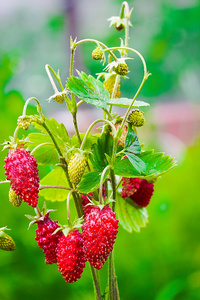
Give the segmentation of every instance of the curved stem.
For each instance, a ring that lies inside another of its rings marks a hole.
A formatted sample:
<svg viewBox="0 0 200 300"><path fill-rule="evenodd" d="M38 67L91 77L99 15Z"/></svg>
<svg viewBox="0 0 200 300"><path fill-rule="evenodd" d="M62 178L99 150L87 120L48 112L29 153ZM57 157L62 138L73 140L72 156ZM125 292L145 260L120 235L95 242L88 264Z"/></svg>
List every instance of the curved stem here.
<svg viewBox="0 0 200 300"><path fill-rule="evenodd" d="M82 104L86 102L82 100L77 103L77 108Z"/></svg>
<svg viewBox="0 0 200 300"><path fill-rule="evenodd" d="M28 99L27 99L23 108L23 111L22 116L25 116L26 114L27 107L31 100L32 101L36 101L37 105L38 109L39 107L39 111L40 113L41 109L40 103L37 98L33 97L32 97Z"/></svg>
<svg viewBox="0 0 200 300"><path fill-rule="evenodd" d="M99 41L94 39L84 39L82 40L81 40L77 42L76 43L74 47L76 47L81 44L85 42L93 42L100 45L101 46L105 49L109 49L108 48L106 45ZM112 56L115 61L117 61L117 57L111 52L113 51L109 51L110 55Z"/></svg>
<svg viewBox="0 0 200 300"><path fill-rule="evenodd" d="M45 142L45 143L40 144L33 149L30 154L33 155L33 153L41 147L47 145L54 145L54 144L49 142Z"/></svg>
<svg viewBox="0 0 200 300"><path fill-rule="evenodd" d="M11 182L8 180L4 180L6 181L0 181L0 184L9 183Z"/></svg>
<svg viewBox="0 0 200 300"><path fill-rule="evenodd" d="M105 52L109 51L122 50L127 50L132 52L139 56L143 64L144 70L144 75L148 74L147 73L147 69L145 61L142 55L136 50L132 48L126 47L112 47L111 48L107 48L107 49L103 51Z"/></svg>
<svg viewBox="0 0 200 300"><path fill-rule="evenodd" d="M100 183L99 192L99 203L102 204L103 204L103 200L102 193L103 187L104 177L108 169L112 167L109 165L105 167L101 175Z"/></svg>
<svg viewBox="0 0 200 300"><path fill-rule="evenodd" d="M71 191L77 191L72 188L62 186L52 185L40 185L39 187L39 191L40 190L51 188L64 189Z"/></svg>
<svg viewBox="0 0 200 300"><path fill-rule="evenodd" d="M14 143L16 143L17 138L17 134L18 134L20 128L17 126L14 132L13 139L14 139Z"/></svg>
<svg viewBox="0 0 200 300"><path fill-rule="evenodd" d="M92 129L97 123L101 122L109 124L112 128L114 133L116 132L116 129L114 125L109 121L105 119L100 119L95 121L90 125L90 126L87 131L82 142L80 149L81 151L84 147L84 145L89 134Z"/></svg>

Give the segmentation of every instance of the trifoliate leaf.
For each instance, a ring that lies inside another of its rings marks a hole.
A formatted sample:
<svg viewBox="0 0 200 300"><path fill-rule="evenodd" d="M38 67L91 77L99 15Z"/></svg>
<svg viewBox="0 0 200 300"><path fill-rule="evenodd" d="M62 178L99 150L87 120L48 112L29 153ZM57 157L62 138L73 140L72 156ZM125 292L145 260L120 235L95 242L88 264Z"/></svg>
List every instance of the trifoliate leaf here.
<svg viewBox="0 0 200 300"><path fill-rule="evenodd" d="M55 169L54 169L49 173L40 181L40 185L51 185L56 186L69 187L64 170L60 167L55 167ZM69 192L68 190L59 188L48 188L40 190L39 194L45 198L45 199L53 202L58 201L63 201L67 199L67 196Z"/></svg>
<svg viewBox="0 0 200 300"><path fill-rule="evenodd" d="M134 99L124 98L113 98L115 99L110 99L108 102L109 105L124 107L129 107L131 104L133 100ZM146 102L137 100L136 99L131 107L134 108L149 106L150 104Z"/></svg>
<svg viewBox="0 0 200 300"><path fill-rule="evenodd" d="M97 139L97 143L93 144L92 149L91 147L92 153L91 157L90 155L90 160L93 166L96 170L101 172L108 164L108 161L105 154L106 154L110 157L112 156L113 138L110 134L110 132L106 132L108 133L104 133Z"/></svg>
<svg viewBox="0 0 200 300"><path fill-rule="evenodd" d="M56 148L48 134L40 133L31 133L28 135L28 139L29 141L27 144L29 148L32 151L35 147L36 149L33 154L36 159L38 164L45 166L48 165L55 165L59 160ZM40 145L42 145L40 147L36 148L36 147Z"/></svg>
<svg viewBox="0 0 200 300"><path fill-rule="evenodd" d="M148 180L153 179L165 173L175 166L176 166L176 162L173 157L170 156L160 152L155 153L153 149L149 151L144 151L139 154L137 154L137 157L141 159L144 163L146 166L146 170L144 174L140 174L137 169L133 167L133 166L129 160L128 157L124 158L117 157L115 163L115 174L120 176L127 177L133 177L144 178Z"/></svg>
<svg viewBox="0 0 200 300"><path fill-rule="evenodd" d="M78 72L79 77L71 76L73 77L68 78L67 84L67 88L77 96L84 101L97 107L106 109L105 108L107 107L107 103L109 100L109 93L105 88L102 82L99 80L90 75L89 76L83 72Z"/></svg>
<svg viewBox="0 0 200 300"><path fill-rule="evenodd" d="M117 193L116 205L115 206L117 219L119 219L119 222L123 228L129 232L130 232L134 231L139 232L141 227L146 227L146 223L148 222L148 216L147 211L145 208L141 208L136 205L130 198L123 199L119 193Z"/></svg>

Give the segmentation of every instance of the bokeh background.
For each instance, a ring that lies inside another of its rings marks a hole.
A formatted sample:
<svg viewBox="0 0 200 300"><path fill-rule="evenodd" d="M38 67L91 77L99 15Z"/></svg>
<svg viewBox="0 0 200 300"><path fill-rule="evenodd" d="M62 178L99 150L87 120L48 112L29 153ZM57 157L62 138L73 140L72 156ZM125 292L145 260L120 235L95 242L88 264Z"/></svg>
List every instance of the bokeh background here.
<svg viewBox="0 0 200 300"><path fill-rule="evenodd" d="M179 165L157 181L155 187L155 192L148 210L149 216L149 224L139 232L130 234L120 228L115 247L115 258L121 296L122 300L200 300L200 189L199 185L200 153L199 135L200 131L200 67L199 51L200 47L200 2L196 0L136 0L128 2L130 7L134 7L131 21L133 26L130 30L130 45L142 53L146 60L148 69L153 74L145 84L139 98L150 103L152 107L145 109L146 125L139 131L139 135L146 148L151 147L176 157ZM55 103L45 101L54 93L44 69L46 62L56 70L59 68L63 84L68 77L69 61L69 37L88 38L98 39L110 46L119 45L123 33L116 32L114 28L108 29L107 19L114 15L118 15L122 1L116 0L37 0L33 1L17 0L9 0L0 2L0 143L13 134L18 116L22 113L24 101L33 96L39 99L47 116L52 116L67 126L69 132L73 134L72 122L64 104L60 106ZM27 231L29 220L23 215L34 214L34 210L26 205L14 209L8 200L9 185L0 185L0 227L7 226L13 230L9 232L16 242L17 250L10 253L0 251L0 300L42 299L73 300L79 299L88 300L93 299L93 288L88 264L79 282L67 285L57 270L57 265L45 265L42 251L38 248L35 239L35 224ZM104 69L101 64L91 59L92 45L84 45L76 51L75 68L94 75ZM142 63L136 58L130 64L129 80L121 80L121 91L123 96L132 97L142 77ZM96 110L84 105L79 116L79 125L82 131L97 117ZM48 207L56 209L53 218L66 223L65 203L48 203ZM4 158L7 152L0 152L0 179L4 180ZM100 273L105 286L107 273L106 266ZM41 178L48 170L41 169ZM30 107L28 112L33 113L35 107Z"/></svg>

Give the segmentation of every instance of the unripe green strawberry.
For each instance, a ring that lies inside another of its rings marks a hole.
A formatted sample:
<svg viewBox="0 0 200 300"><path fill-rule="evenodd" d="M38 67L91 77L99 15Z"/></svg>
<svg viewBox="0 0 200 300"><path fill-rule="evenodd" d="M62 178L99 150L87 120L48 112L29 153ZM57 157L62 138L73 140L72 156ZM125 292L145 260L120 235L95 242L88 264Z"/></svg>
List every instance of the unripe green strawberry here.
<svg viewBox="0 0 200 300"><path fill-rule="evenodd" d="M22 202L22 198L19 197L12 188L10 188L9 195L9 200L14 207L18 207L20 206Z"/></svg>
<svg viewBox="0 0 200 300"><path fill-rule="evenodd" d="M103 55L103 52L100 47L98 47L94 49L92 53L92 58L95 60L101 60Z"/></svg>
<svg viewBox="0 0 200 300"><path fill-rule="evenodd" d="M16 249L15 243L13 239L8 235L4 232L5 227L0 229L0 249L4 250L5 251L12 251Z"/></svg>
<svg viewBox="0 0 200 300"><path fill-rule="evenodd" d="M119 75L124 76L128 73L129 69L126 63L120 63L115 67L114 68L115 73Z"/></svg>
<svg viewBox="0 0 200 300"><path fill-rule="evenodd" d="M26 115L27 116L22 116L18 117L17 123L18 127L23 129L24 130L28 130L29 127L31 123L32 119L31 117Z"/></svg>
<svg viewBox="0 0 200 300"><path fill-rule="evenodd" d="M132 126L140 127L144 125L145 121L144 114L143 112L138 110L139 109L137 109L133 110L129 115L128 118Z"/></svg>
<svg viewBox="0 0 200 300"><path fill-rule="evenodd" d="M72 183L75 185L77 185L80 181L83 175L85 168L87 164L87 160L86 157L79 153L75 153L70 159L68 166L68 172L71 183Z"/></svg>
<svg viewBox="0 0 200 300"><path fill-rule="evenodd" d="M55 94L53 99L58 103L60 104L64 103L65 99L63 94L62 93L58 93L56 94Z"/></svg>
<svg viewBox="0 0 200 300"><path fill-rule="evenodd" d="M115 83L116 77L118 75L114 74L111 74L108 79L103 82L105 83L103 83L105 88L109 91L110 95L111 98L112 96L112 94ZM117 91L115 97L116 98L120 98L121 93L120 90L120 80L117 86Z"/></svg>

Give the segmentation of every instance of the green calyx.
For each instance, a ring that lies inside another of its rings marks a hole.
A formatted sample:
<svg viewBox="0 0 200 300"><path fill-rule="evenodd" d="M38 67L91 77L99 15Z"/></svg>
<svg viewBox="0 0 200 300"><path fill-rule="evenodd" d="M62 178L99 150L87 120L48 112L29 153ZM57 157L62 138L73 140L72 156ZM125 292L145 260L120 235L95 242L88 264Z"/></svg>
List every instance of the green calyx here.
<svg viewBox="0 0 200 300"><path fill-rule="evenodd" d="M144 113L141 111L137 109L134 110L129 114L128 119L132 126L139 127L143 126L145 122Z"/></svg>

